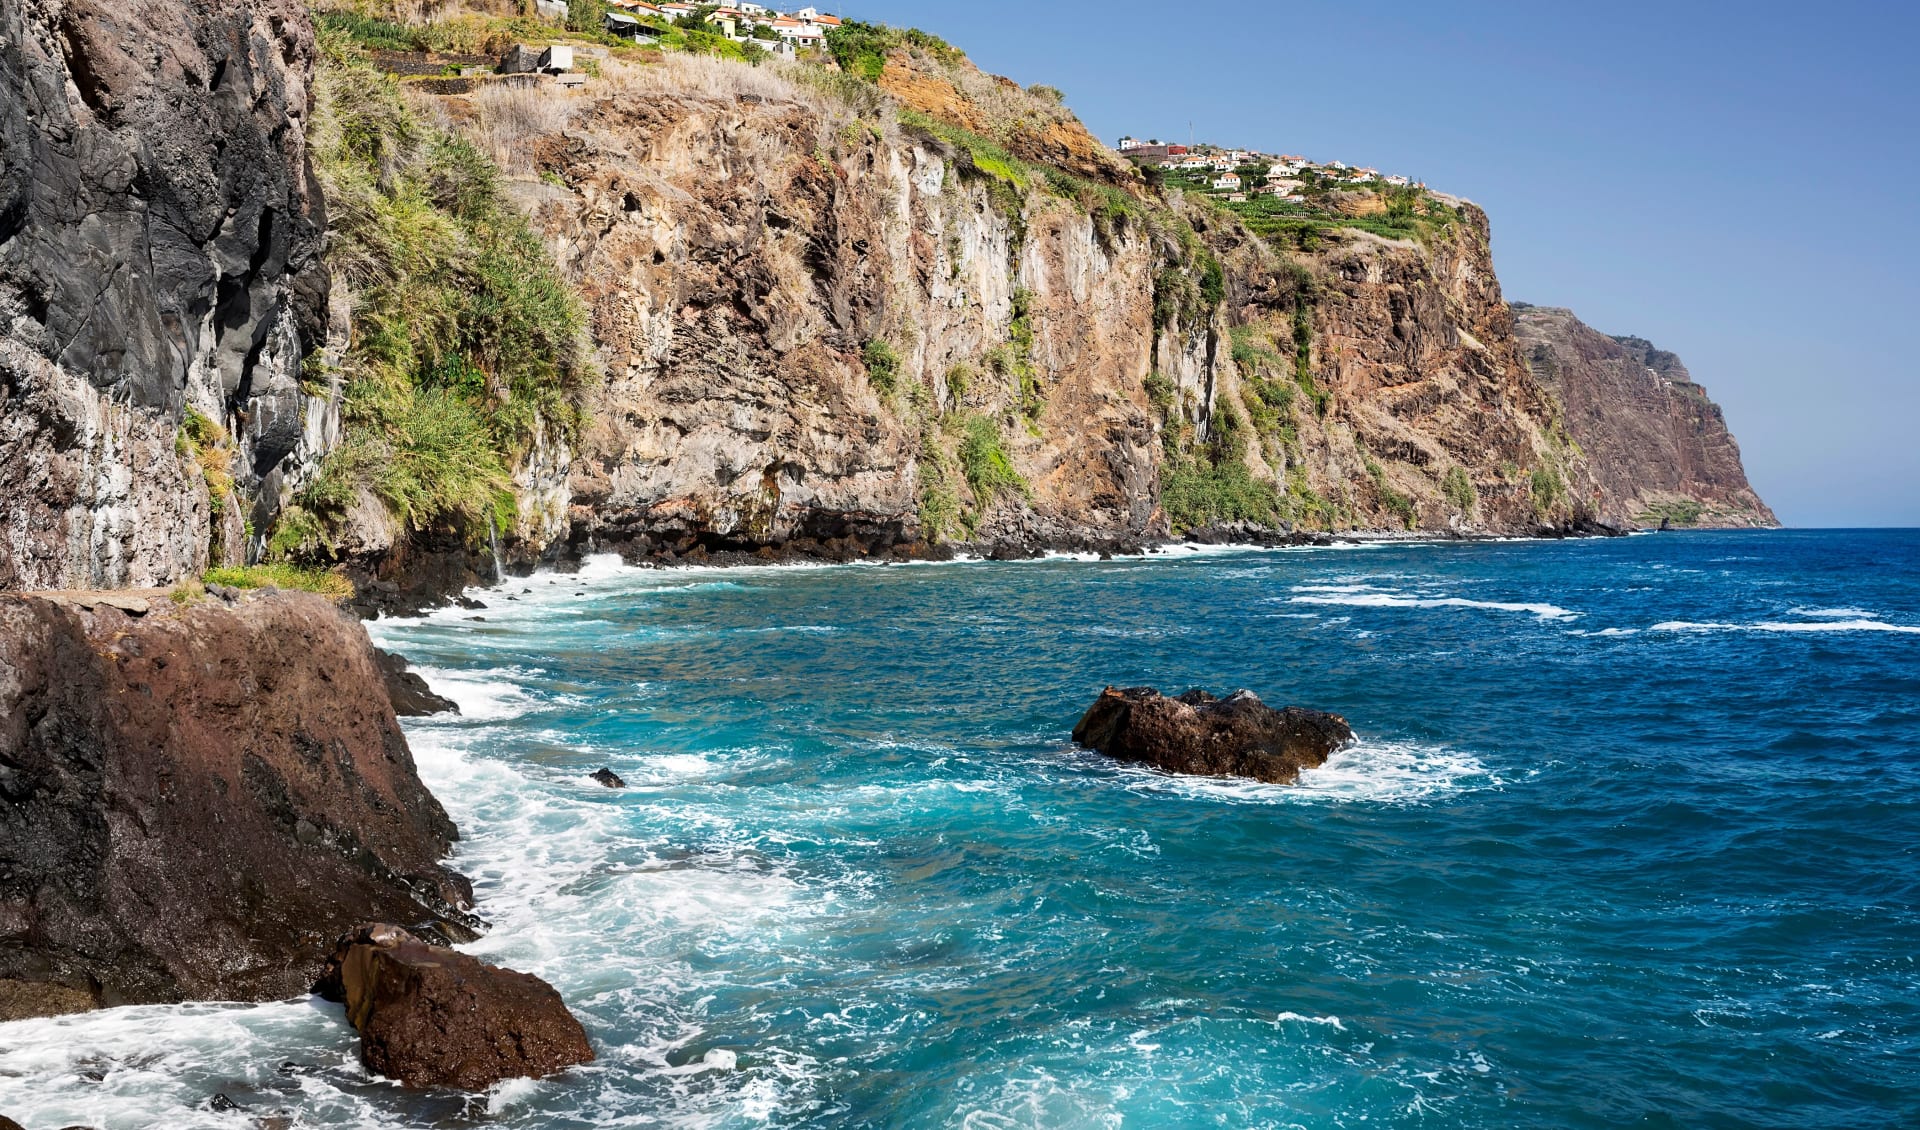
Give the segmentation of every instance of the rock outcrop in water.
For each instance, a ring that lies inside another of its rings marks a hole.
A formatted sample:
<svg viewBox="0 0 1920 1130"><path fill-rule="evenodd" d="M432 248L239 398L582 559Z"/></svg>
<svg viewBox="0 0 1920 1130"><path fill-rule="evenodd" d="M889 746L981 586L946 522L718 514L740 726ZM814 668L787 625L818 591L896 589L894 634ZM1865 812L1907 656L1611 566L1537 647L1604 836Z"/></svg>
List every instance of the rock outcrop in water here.
<svg viewBox="0 0 1920 1130"><path fill-rule="evenodd" d="M165 585L216 560L238 561L247 552L245 499L273 497L277 473L319 421L311 420L299 384L303 355L323 335L329 277L320 256L325 213L306 160L307 84L314 56L313 30L300 0L172 0L134 5L110 0L0 0L0 501L0 589ZM196 446L179 438L189 412L204 420Z"/></svg>
<svg viewBox="0 0 1920 1130"><path fill-rule="evenodd" d="M182 607L161 594L0 596L0 1005L20 1014L182 999L273 999L306 991L340 933L371 917L434 926L455 937L473 937L469 885L442 865L457 832L423 784L385 695L365 629L320 597L276 591L242 598L235 606L206 600Z"/></svg>
<svg viewBox="0 0 1920 1130"><path fill-rule="evenodd" d="M1515 305L1515 329L1533 372L1564 408L1567 430L1581 447L1602 493L1599 509L1619 524L1727 527L1772 527L1779 522L1747 482L1740 452L1720 410L1677 357L1637 337L1610 337L1585 325L1570 311L1562 308Z"/></svg>
<svg viewBox="0 0 1920 1130"><path fill-rule="evenodd" d="M366 925L341 938L315 988L324 998L344 1005L349 1022L361 1034L361 1060L370 1070L413 1087L450 1087L477 1092L507 1078L547 1076L595 1058L584 1029L551 986L537 977L493 966L447 948L430 945L391 925Z"/></svg>
<svg viewBox="0 0 1920 1130"><path fill-rule="evenodd" d="M443 713L459 713L459 707L455 702L434 692L421 675L410 669L404 657L375 647L373 654L395 714L400 717L420 717Z"/></svg>
<svg viewBox="0 0 1920 1130"><path fill-rule="evenodd" d="M1318 766L1354 735L1340 715L1294 707L1270 708L1250 691L1240 690L1223 700L1197 688L1171 698L1151 688L1108 688L1083 716L1071 734L1075 742L1118 759L1143 763L1169 772L1211 776L1236 776L1283 784L1295 783L1301 770Z"/></svg>

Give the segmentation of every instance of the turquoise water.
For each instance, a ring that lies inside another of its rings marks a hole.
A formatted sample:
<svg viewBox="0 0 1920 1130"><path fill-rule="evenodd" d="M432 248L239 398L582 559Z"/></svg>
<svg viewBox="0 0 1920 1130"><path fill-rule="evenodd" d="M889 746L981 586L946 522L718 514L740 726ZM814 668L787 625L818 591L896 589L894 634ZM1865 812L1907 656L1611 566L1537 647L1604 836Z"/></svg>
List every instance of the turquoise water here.
<svg viewBox="0 0 1920 1130"><path fill-rule="evenodd" d="M317 1125L792 1127L1842 1127L1920 1124L1920 533L1671 534L1602 541L1171 553L1139 560L645 573L595 561L580 577L538 577L479 594L489 608L373 626L466 711L408 727L424 775L467 834L459 855L495 928L474 951L549 978L582 1016L602 1056L591 1068L470 1098L412 1096L364 1075L336 1011L312 1004L142 1009L0 1027L0 1108L37 1126L247 1125L201 1106L213 1091ZM1106 683L1235 689L1345 713L1362 739L1296 788L1166 777L1074 750L1065 735ZM605 764L633 787L610 792L584 776Z"/></svg>

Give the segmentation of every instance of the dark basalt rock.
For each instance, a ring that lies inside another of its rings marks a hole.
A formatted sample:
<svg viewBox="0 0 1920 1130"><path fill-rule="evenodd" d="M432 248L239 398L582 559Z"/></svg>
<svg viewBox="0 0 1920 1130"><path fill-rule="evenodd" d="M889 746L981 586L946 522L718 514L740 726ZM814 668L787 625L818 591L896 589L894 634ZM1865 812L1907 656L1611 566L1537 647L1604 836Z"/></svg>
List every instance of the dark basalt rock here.
<svg viewBox="0 0 1920 1130"><path fill-rule="evenodd" d="M459 713L459 706L451 700L435 693L420 675L410 670L405 657L374 647L373 654L395 714L401 717L421 717L446 712Z"/></svg>
<svg viewBox="0 0 1920 1130"><path fill-rule="evenodd" d="M625 788L626 784L623 779L609 768L602 767L591 774L591 778L605 787L616 789Z"/></svg>
<svg viewBox="0 0 1920 1130"><path fill-rule="evenodd" d="M453 823L419 779L406 740L390 709L364 628L317 595L259 593L234 606L207 599L183 607L158 595L137 619L111 604L56 597L0 595L0 1000L15 1016L130 1003L279 999L307 990L341 932L375 916L409 923L437 921L461 939L474 937L470 887L441 864L457 835Z"/></svg>
<svg viewBox="0 0 1920 1130"><path fill-rule="evenodd" d="M551 986L535 976L493 966L451 949L427 944L398 927L371 923L341 938L315 989L324 998L345 1005L348 1021L361 1033L361 1059L369 1069L412 1087L450 1087L477 1092L507 1078L547 1076L595 1058L583 1028Z"/></svg>
<svg viewBox="0 0 1920 1130"><path fill-rule="evenodd" d="M1073 741L1119 759L1144 763L1169 772L1213 776L1239 776L1280 784L1293 783L1302 769L1318 766L1354 735L1339 715L1295 707L1273 709L1244 689L1222 700L1198 688L1170 698L1151 688L1107 688L1074 728Z"/></svg>

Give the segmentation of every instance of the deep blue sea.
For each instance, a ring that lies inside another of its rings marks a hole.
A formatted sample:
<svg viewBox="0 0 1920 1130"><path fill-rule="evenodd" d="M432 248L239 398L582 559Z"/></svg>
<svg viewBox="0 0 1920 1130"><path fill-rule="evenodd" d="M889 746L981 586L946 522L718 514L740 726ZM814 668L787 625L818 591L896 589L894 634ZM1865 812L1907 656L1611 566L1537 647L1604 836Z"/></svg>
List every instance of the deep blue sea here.
<svg viewBox="0 0 1920 1130"><path fill-rule="evenodd" d="M552 980L586 1023L601 1056L590 1068L469 1098L413 1095L365 1075L338 1010L313 1003L132 1009L0 1027L0 1111L41 1127L242 1126L276 1108L311 1126L1007 1128L1156 1127L1920 1127L1920 532L1675 533L1610 540L1170 552L1133 560L659 571L594 562L578 576L539 576L476 594L490 607L371 626L464 706L461 718L408 725L422 773L465 832L458 855L494 928L472 951ZM1169 777L1074 750L1066 735L1105 684L1234 690L1344 713L1362 739L1295 787ZM632 786L608 791L585 776L604 765ZM217 1090L249 1110L215 1115L203 1104Z"/></svg>

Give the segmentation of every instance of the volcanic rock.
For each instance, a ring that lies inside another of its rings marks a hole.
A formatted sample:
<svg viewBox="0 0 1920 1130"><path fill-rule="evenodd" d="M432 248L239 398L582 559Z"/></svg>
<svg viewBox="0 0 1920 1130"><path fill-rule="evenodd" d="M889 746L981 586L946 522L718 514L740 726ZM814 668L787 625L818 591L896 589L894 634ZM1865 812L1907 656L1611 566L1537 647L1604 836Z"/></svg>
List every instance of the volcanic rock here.
<svg viewBox="0 0 1920 1130"><path fill-rule="evenodd" d="M591 778L607 788L626 788L625 780L610 769L604 767L591 774Z"/></svg>
<svg viewBox="0 0 1920 1130"><path fill-rule="evenodd" d="M1612 525L1688 525L1718 527L1773 527L1779 522L1747 481L1738 444L1730 433L1722 411L1676 355L1638 337L1605 335L1584 324L1569 309L1515 304L1514 329L1533 373L1564 405L1566 431L1584 452L1601 492L1597 506Z"/></svg>
<svg viewBox="0 0 1920 1130"><path fill-rule="evenodd" d="M131 1003L282 998L308 989L340 933L375 915L409 923L439 922L451 935L473 937L467 881L440 865L457 835L453 824L419 779L362 627L318 595L276 591L233 604L149 599L149 611L137 619L106 601L0 595L0 1004L13 1016Z"/></svg>
<svg viewBox="0 0 1920 1130"><path fill-rule="evenodd" d="M374 647L373 654L395 714L401 717L417 717L446 712L459 713L459 707L455 702L435 693L420 675L410 670L405 657Z"/></svg>
<svg viewBox="0 0 1920 1130"><path fill-rule="evenodd" d="M1339 715L1290 706L1276 711L1245 689L1222 700L1198 688L1171 698L1152 688L1106 688L1074 728L1073 741L1122 760L1141 762L1169 772L1213 776L1241 776L1274 783L1293 783L1302 769L1321 765L1332 752L1354 737L1345 720Z"/></svg>
<svg viewBox="0 0 1920 1130"><path fill-rule="evenodd" d="M368 924L341 938L315 989L324 998L345 1005L348 1021L362 1034L361 1059L369 1069L413 1087L443 1086L480 1091L506 1078L547 1076L595 1058L584 1030L549 984L534 976L493 966L448 948L427 944L394 925Z"/></svg>

